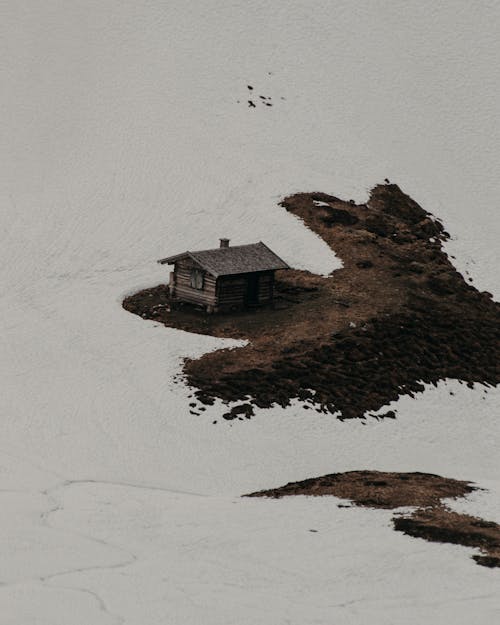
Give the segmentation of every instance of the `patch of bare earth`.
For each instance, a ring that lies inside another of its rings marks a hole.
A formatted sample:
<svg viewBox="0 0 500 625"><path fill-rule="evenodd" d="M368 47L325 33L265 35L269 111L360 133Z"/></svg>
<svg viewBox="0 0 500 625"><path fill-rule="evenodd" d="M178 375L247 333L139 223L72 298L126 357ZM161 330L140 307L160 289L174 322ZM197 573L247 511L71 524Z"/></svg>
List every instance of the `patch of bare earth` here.
<svg viewBox="0 0 500 625"><path fill-rule="evenodd" d="M222 337L248 339L250 344L242 348L216 351L185 362L184 371L188 384L195 388L198 402L209 404L217 397L226 402L242 402L224 415L226 419L250 417L254 407L287 406L294 397L302 400L304 408L337 414L341 418L363 417L405 394L412 395L445 378L454 378L469 384L497 385L500 381L500 305L494 302L489 293L479 292L457 272L441 245L448 236L442 225L394 184L375 186L366 204L357 205L323 193L300 193L286 198L281 205L322 238L342 260L344 267L325 278L303 271L278 272L276 307L272 309L213 315L188 307L178 311L169 311L168 287L164 285L127 297L123 304L126 309L145 318L154 319L170 327Z"/></svg>
<svg viewBox="0 0 500 625"><path fill-rule="evenodd" d="M351 471L342 473L337 473L290 483L284 486L249 494L250 497L266 497L281 498L285 496L296 495L322 496L331 495L352 501L357 505L378 508L384 508L393 509L398 507L415 506L434 506L440 504L442 499L462 497L476 489L470 483L442 477L437 475L417 472L409 473L401 473L370 471Z"/></svg>
<svg viewBox="0 0 500 625"><path fill-rule="evenodd" d="M462 497L475 490L474 486L467 482L425 473L403 473L368 471L353 471L344 473L338 473L291 483L277 488L251 493L246 497L266 497L279 498L298 495L321 496L331 495L348 500L356 505L377 508L395 509L401 507L418 507L414 512L399 514L393 518L394 528L409 535L435 542L451 543L477 548L483 553L472 557L478 564L492 568L500 566L500 526L496 523L452 511L443 504L443 499Z"/></svg>
<svg viewBox="0 0 500 625"><path fill-rule="evenodd" d="M426 509L419 509L409 516L398 516L393 519L395 529L413 537L423 538L429 541L452 543L480 549L483 553L479 555L474 555L473 559L479 564L490 568L500 568L500 528L498 524L475 517L454 512L443 506Z"/></svg>

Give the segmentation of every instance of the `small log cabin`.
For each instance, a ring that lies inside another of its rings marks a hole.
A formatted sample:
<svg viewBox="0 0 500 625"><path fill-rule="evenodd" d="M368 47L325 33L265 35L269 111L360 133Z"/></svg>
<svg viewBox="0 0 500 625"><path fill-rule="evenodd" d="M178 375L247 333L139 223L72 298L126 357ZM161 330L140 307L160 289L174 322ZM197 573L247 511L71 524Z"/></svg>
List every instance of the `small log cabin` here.
<svg viewBox="0 0 500 625"><path fill-rule="evenodd" d="M174 265L174 269L170 274L170 296L173 302L185 302L203 306L210 312L242 309L272 304L274 295L274 275L276 270L291 268L262 242L247 245L229 246L229 239L220 239L220 247L196 252L189 251L159 260L160 264Z"/></svg>

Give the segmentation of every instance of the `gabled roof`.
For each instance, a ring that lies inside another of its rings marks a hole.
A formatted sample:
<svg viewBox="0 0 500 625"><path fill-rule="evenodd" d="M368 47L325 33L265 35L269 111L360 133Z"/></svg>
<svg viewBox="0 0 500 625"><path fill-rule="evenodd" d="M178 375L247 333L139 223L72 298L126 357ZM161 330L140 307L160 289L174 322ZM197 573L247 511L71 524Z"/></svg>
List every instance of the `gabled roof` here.
<svg viewBox="0 0 500 625"><path fill-rule="evenodd" d="M189 251L159 260L159 264L172 264L184 258L190 257L204 269L215 277L244 273L248 273L281 269L290 269L289 265L280 258L263 243L259 242L254 244L224 247L193 252Z"/></svg>

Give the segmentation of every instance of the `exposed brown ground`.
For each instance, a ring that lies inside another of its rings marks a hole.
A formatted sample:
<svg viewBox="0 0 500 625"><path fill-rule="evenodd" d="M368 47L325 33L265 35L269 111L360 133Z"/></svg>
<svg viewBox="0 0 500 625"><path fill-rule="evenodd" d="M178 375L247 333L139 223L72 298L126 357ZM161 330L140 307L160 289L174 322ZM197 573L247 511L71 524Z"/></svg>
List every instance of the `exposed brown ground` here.
<svg viewBox="0 0 500 625"><path fill-rule="evenodd" d="M342 260L344 267L325 278L303 271L278 272L276 309L212 315L186 307L181 311L169 311L168 288L164 285L138 293L126 299L123 305L129 311L176 328L222 337L249 339L250 343L244 348L216 351L185 363L184 371L188 383L197 389L196 396L200 403L213 403L215 398L233 402L244 402L224 415L226 419L250 417L254 406L268 407L275 403L286 406L293 397L304 400L304 407L338 414L340 418L362 417L367 411L376 410L403 395L422 391L424 383L436 383L443 378L455 378L469 383L498 384L500 380L500 305L492 301L490 294L477 292L455 269L442 249L442 242L448 236L441 225L395 185L379 185L372 190L368 204L357 205L322 193L302 193L286 198L282 203L284 208L303 220L304 224L323 238Z"/></svg>
<svg viewBox="0 0 500 625"><path fill-rule="evenodd" d="M249 494L250 497L267 497L280 498L291 495L299 495L318 496L331 495L350 500L356 504L362 506L392 509L405 506L434 506L440 504L443 498L460 498L476 489L468 482L445 478L437 475L417 472L409 473L401 473L370 471L351 471L342 473L336 473L297 482L289 483L284 486Z"/></svg>
<svg viewBox="0 0 500 625"><path fill-rule="evenodd" d="M452 511L443 504L443 499L462 497L476 489L471 483L424 473L403 473L368 471L351 471L351 472L332 474L292 483L276 488L257 492L245 496L279 498L298 495L321 496L333 495L350 501L357 505L376 508L418 507L413 513L397 515L393 519L394 528L409 535L436 542L444 542L479 548L483 554L472 556L478 564L489 567L500 567L500 526L495 523Z"/></svg>
<svg viewBox="0 0 500 625"><path fill-rule="evenodd" d="M475 555L471 557L479 564L491 568L500 568L500 526L495 523L467 515L454 512L443 506L437 506L426 509L418 509L409 516L398 516L393 519L395 529L413 537L418 537L434 542L443 542L478 548L482 551L482 555Z"/></svg>

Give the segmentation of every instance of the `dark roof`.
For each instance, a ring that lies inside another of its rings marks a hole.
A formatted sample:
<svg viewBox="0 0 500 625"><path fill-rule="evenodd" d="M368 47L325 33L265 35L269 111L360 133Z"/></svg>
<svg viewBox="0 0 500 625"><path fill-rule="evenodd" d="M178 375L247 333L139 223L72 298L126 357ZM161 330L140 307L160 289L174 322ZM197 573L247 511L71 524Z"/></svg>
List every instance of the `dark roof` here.
<svg viewBox="0 0 500 625"><path fill-rule="evenodd" d="M208 272L216 277L227 275L282 269L290 269L289 265L280 258L263 243L259 242L254 244L224 247L193 252L189 251L159 260L159 264L173 264L177 261L189 256Z"/></svg>

